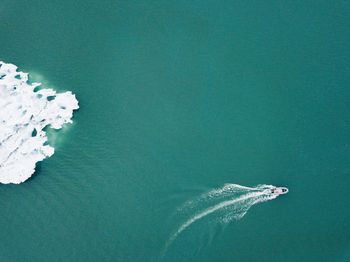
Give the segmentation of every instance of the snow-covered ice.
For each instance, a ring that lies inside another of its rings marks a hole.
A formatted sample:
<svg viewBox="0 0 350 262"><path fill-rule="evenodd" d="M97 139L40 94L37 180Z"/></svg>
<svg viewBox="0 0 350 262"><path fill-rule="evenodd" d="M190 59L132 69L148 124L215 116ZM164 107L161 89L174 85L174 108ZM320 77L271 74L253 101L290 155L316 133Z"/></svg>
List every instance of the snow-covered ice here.
<svg viewBox="0 0 350 262"><path fill-rule="evenodd" d="M72 122L73 111L79 108L77 99L71 92L57 93L52 89L39 89L40 83L28 83L28 73L18 72L16 66L12 64L7 64L0 61L0 183L13 183L18 184L23 182L29 178L34 173L37 162L51 156L54 152L54 148L48 144L47 138L44 127L49 125L51 128L60 129L64 124Z"/></svg>

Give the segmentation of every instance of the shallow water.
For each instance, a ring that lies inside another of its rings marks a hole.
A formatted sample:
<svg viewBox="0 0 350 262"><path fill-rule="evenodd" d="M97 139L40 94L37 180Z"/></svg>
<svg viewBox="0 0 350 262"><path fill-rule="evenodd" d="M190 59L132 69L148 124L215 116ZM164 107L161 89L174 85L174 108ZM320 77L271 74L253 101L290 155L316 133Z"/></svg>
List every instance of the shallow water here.
<svg viewBox="0 0 350 262"><path fill-rule="evenodd" d="M2 211L0 219L0 261L158 261L167 239L182 221L173 222L174 214L179 206L196 196L227 183L246 185L269 184L286 186L291 190L287 195L251 208L243 219L210 230L200 221L182 233L168 251L163 261L348 261L350 257L350 212L349 208L350 156L349 22L350 3L343 1L289 1L221 1L146 1L20 1L2 1L0 9L1 60L15 64L23 71L31 73L34 80L60 91L71 90L76 94L81 107L74 117L74 124L55 132L50 132L56 151L55 155L41 163L35 176L22 185L0 185L0 204Z"/></svg>

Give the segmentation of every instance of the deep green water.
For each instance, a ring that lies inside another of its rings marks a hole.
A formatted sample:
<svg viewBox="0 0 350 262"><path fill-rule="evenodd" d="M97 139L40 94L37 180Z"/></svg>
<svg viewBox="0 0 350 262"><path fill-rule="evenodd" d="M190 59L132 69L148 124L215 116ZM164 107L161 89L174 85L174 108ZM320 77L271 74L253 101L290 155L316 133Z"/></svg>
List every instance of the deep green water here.
<svg viewBox="0 0 350 262"><path fill-rule="evenodd" d="M177 206L201 192L230 182L250 186L264 183L289 186L290 194L253 207L242 220L233 222L225 228L208 229L199 224L183 233L170 248L163 261L350 261L350 44L350 2L344 1L104 1L18 1L3 0L0 4L0 60L18 65L21 70L32 73L32 78L58 90L71 90L77 95L81 108L75 115L73 124L56 133L50 132L56 154L39 165L37 174L23 185L0 185L0 261L158 261L165 242L178 225L171 217ZM211 242L206 239L211 234L215 234Z"/></svg>

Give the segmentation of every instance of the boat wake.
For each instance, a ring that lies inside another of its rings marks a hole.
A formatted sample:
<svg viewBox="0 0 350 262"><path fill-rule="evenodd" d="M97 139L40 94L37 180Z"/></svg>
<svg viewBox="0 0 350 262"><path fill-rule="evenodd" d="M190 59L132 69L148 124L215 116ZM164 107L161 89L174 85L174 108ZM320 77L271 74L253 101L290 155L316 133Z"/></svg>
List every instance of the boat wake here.
<svg viewBox="0 0 350 262"><path fill-rule="evenodd" d="M221 188L215 189L205 193L194 199L186 202L180 207L177 210L177 215L189 217L177 229L170 237L166 243L165 252L181 233L197 221L203 219L208 216L212 216L211 221L222 224L226 224L233 220L239 220L246 214L251 207L259 203L274 199L280 195L288 192L288 189L276 187L271 185L259 185L255 187L247 187L236 184L226 184Z"/></svg>

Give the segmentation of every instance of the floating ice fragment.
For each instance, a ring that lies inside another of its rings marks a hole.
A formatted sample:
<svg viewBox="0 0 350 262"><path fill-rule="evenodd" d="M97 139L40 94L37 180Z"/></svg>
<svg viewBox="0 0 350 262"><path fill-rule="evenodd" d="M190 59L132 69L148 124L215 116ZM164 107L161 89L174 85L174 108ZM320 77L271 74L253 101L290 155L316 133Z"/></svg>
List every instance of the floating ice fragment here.
<svg viewBox="0 0 350 262"><path fill-rule="evenodd" d="M75 95L70 92L61 93L57 94L53 89L36 89L41 83L28 83L28 73L17 72L17 67L12 64L7 64L0 61L0 167L0 182L5 184L12 183L18 184L23 182L29 178L34 172L36 163L50 156L54 153L54 148L47 144L47 137L43 129L46 125L59 130L64 124L72 122L73 111L79 108Z"/></svg>

